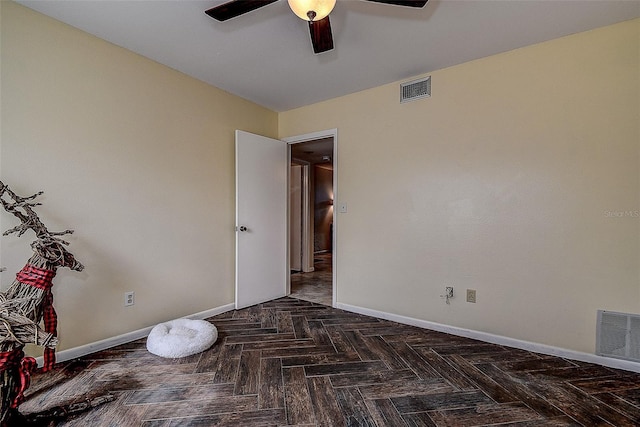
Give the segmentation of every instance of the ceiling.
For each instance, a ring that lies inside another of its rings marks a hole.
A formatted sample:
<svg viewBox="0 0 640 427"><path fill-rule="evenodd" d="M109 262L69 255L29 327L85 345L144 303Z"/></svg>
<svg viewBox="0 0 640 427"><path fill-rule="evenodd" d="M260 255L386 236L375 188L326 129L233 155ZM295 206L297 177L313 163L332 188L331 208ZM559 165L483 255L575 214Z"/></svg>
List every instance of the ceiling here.
<svg viewBox="0 0 640 427"><path fill-rule="evenodd" d="M333 158L334 152L333 137L329 138L324 138L301 143L291 144L291 155L292 159L303 161L313 165L317 165L329 169L333 169Z"/></svg>
<svg viewBox="0 0 640 427"><path fill-rule="evenodd" d="M307 24L291 12L286 1L282 0L226 22L217 22L203 12L227 0L99 0L18 0L19 3L229 92L276 111L284 111L427 73L464 62L571 34L635 18L640 16L640 1L634 0L430 0L422 10L356 0L339 0L330 16L335 49L318 55L313 54Z"/></svg>

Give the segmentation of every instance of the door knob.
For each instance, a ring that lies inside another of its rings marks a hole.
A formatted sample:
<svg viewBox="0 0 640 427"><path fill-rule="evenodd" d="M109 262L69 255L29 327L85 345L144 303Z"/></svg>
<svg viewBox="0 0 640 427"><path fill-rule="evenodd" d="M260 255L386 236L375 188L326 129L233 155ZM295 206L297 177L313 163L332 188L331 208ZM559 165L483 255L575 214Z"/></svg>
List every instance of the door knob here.
<svg viewBox="0 0 640 427"><path fill-rule="evenodd" d="M239 231L244 232L248 230L246 226L241 225L240 227L239 225Z"/></svg>

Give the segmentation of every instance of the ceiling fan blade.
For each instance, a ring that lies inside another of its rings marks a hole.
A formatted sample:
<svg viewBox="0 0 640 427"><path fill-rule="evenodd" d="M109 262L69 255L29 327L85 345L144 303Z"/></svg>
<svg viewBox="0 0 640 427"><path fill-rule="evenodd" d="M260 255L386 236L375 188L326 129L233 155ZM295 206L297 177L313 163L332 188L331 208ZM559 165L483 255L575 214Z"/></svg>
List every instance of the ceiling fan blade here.
<svg viewBox="0 0 640 427"><path fill-rule="evenodd" d="M334 48L331 28L329 16L326 17L318 21L309 21L310 34L314 52L316 54L331 50Z"/></svg>
<svg viewBox="0 0 640 427"><path fill-rule="evenodd" d="M228 2L207 10L204 12L209 16L219 21L224 21L244 14L278 1L279 0L233 0Z"/></svg>
<svg viewBox="0 0 640 427"><path fill-rule="evenodd" d="M382 3L386 4L390 4L409 7L420 8L424 7L428 0L365 0L368 1Z"/></svg>

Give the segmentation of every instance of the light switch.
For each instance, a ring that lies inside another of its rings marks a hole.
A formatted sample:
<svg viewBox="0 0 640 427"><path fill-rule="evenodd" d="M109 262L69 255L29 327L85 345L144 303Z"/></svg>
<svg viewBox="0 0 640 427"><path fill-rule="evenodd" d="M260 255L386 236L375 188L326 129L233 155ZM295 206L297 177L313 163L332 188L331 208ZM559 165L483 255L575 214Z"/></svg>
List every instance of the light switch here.
<svg viewBox="0 0 640 427"><path fill-rule="evenodd" d="M340 203L339 206L339 212L342 213L347 213L347 204L345 203Z"/></svg>

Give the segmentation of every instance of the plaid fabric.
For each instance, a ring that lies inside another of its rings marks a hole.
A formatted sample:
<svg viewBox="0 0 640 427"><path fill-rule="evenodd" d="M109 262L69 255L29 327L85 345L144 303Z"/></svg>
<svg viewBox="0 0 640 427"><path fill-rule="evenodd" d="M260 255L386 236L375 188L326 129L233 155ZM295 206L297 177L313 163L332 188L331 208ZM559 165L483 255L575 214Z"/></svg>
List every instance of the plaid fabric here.
<svg viewBox="0 0 640 427"><path fill-rule="evenodd" d="M55 270L42 269L28 264L16 275L17 280L21 283L45 290L44 296L41 305L45 331L57 337L57 316L53 304L53 295L51 289L53 285L52 281L56 273ZM42 368L44 372L51 370L55 363L55 349L44 348L44 364Z"/></svg>
<svg viewBox="0 0 640 427"><path fill-rule="evenodd" d="M17 368L19 377L19 383L15 385L14 392L16 392L16 396L11 404L11 408L17 408L24 400L24 392L29 387L31 374L36 369L37 365L35 358L29 357L24 357L24 353L21 348L8 352L0 352L0 371L4 371Z"/></svg>
<svg viewBox="0 0 640 427"><path fill-rule="evenodd" d="M19 282L41 289L49 289L53 286L52 281L56 273L55 270L42 269L29 264L26 264L21 271L17 273L16 277Z"/></svg>
<svg viewBox="0 0 640 427"><path fill-rule="evenodd" d="M50 289L46 293L43 303L43 313L44 327L45 331L54 335L57 336L57 315L53 305L53 295ZM45 348L43 356L44 357L43 372L47 372L53 368L55 364L55 349Z"/></svg>

